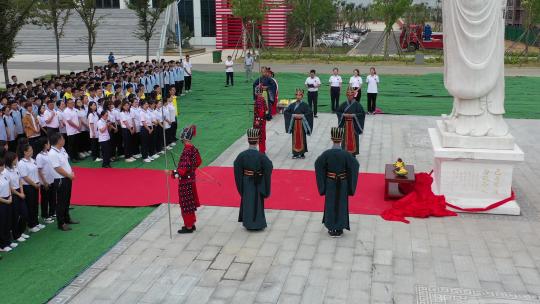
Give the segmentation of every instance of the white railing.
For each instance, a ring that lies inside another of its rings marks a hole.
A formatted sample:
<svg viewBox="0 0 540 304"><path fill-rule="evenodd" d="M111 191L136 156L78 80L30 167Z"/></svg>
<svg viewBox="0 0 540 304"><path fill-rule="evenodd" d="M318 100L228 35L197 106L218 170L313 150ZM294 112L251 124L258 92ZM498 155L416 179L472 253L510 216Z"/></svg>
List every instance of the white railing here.
<svg viewBox="0 0 540 304"><path fill-rule="evenodd" d="M165 49L167 41L167 31L170 21L171 17L171 13L174 5L176 5L176 1L175 1L166 8L165 14L164 23L162 26L160 36L159 47L157 52L157 56L158 63L161 59L161 56L163 53Z"/></svg>

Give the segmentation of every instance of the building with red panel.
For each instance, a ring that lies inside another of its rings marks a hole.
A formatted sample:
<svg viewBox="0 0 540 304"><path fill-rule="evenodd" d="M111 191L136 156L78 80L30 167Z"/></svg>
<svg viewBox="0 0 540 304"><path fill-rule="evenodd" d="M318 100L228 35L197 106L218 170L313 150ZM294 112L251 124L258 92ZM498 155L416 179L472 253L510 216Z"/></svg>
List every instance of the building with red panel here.
<svg viewBox="0 0 540 304"><path fill-rule="evenodd" d="M259 30L262 36L262 40L265 47L274 47L278 48L287 46L287 20L288 8L285 3L285 0L265 0L265 3L271 7L265 17L263 23L259 26ZM233 16L229 0L216 0L216 48L221 49L230 49L237 48L239 49L243 47L242 34L242 27L241 20Z"/></svg>

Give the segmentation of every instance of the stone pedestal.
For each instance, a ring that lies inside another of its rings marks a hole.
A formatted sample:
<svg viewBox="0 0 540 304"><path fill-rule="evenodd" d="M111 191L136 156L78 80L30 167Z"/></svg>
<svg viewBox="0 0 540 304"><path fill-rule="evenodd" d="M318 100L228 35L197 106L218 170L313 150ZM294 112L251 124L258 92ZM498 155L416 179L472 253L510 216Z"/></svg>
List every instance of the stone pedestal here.
<svg viewBox="0 0 540 304"><path fill-rule="evenodd" d="M443 135L439 129L430 128L429 133L434 153L433 193L446 196L446 201L461 208L484 208L494 203L507 198L511 195L512 177L514 165L524 160L524 154L518 146L514 144L512 149L483 149L443 147ZM499 207L484 213L515 215L520 215L520 208L516 201L511 201Z"/></svg>

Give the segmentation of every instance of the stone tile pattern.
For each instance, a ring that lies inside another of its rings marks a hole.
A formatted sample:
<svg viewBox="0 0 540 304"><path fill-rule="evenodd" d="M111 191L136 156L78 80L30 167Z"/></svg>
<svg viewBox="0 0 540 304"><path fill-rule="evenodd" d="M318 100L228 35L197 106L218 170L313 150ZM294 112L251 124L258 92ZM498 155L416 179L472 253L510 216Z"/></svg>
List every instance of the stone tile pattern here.
<svg viewBox="0 0 540 304"><path fill-rule="evenodd" d="M50 303L337 303L415 303L427 292L419 287L428 287L428 294L454 299L452 293L446 294L444 290L472 290L537 299L540 294L540 224L536 210L540 197L538 189L540 162L533 157L539 148L530 135L540 127L537 121L510 120L510 126L520 145L530 157L517 169L515 182L520 198L525 215L518 217L497 217L480 215L445 218L413 219L410 225L385 221L376 216L350 215L351 230L341 239L330 239L321 223L322 214L317 212L267 210L268 228L262 232L248 232L237 222L238 208L202 207L198 214L199 222L197 232L190 235L175 235L170 240L166 206L161 206L111 250L63 290ZM401 156L424 172L430 169L431 155L425 127L433 125L434 117L384 116L368 117L366 134L362 137L360 162L362 171L381 172L384 163ZM279 117L272 122L269 133L270 148L269 154L277 168L310 169L316 156L330 143L327 139L334 116L322 115L317 121L318 133L310 138L310 152L306 161L294 161L289 158L290 138L284 135ZM236 153L245 148L245 140L241 139L215 161L213 165L231 165ZM173 205L173 227L180 227L179 210Z"/></svg>
<svg viewBox="0 0 540 304"><path fill-rule="evenodd" d="M417 304L427 304L448 303L463 304L486 303L485 301L489 300L489 303L520 303L524 304L531 303L540 303L540 297L533 295L516 294L507 292L498 292L467 289L459 288L437 287L429 287L421 285L417 285Z"/></svg>

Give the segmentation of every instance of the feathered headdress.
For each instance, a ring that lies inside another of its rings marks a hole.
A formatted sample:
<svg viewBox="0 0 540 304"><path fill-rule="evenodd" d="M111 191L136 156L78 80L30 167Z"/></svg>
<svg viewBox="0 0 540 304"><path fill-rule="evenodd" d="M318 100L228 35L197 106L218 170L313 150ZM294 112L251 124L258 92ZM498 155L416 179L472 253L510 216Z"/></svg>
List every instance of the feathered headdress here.
<svg viewBox="0 0 540 304"><path fill-rule="evenodd" d="M191 125L184 128L181 134L180 139L185 140L192 140L193 137L196 136L196 127L195 125Z"/></svg>

